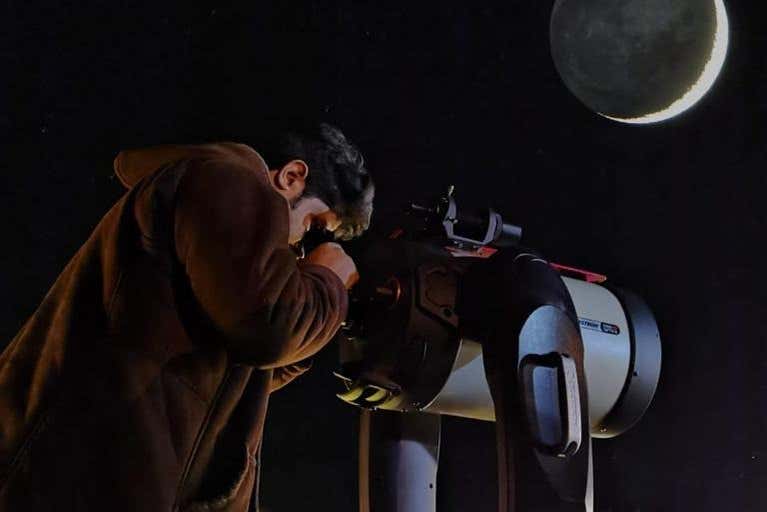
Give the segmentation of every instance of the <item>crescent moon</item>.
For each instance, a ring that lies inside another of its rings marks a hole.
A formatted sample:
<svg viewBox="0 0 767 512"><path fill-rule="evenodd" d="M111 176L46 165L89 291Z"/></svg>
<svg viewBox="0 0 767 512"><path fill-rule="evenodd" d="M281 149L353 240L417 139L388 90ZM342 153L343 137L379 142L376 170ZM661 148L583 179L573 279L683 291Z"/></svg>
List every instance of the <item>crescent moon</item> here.
<svg viewBox="0 0 767 512"><path fill-rule="evenodd" d="M729 44L729 21L723 0L714 0L716 17L716 27L711 56L705 65L699 78L681 97L663 110L634 118L623 118L613 117L600 113L604 117L624 123L641 124L655 123L666 120L678 115L687 110L697 103L710 89L723 68Z"/></svg>

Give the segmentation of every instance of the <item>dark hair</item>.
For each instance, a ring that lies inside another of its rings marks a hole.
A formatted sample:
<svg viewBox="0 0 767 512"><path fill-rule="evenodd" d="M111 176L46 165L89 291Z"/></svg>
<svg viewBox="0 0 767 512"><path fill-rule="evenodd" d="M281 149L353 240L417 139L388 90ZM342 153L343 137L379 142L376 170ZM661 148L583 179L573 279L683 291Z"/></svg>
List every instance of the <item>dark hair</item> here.
<svg viewBox="0 0 767 512"><path fill-rule="evenodd" d="M336 238L346 240L358 236L369 227L373 204L374 187L371 175L364 166L364 160L360 152L343 134L338 128L325 123L306 127L296 127L264 138L263 143L255 147L265 160L271 170L280 168L290 161L296 159L304 160L310 168L304 196L320 198L340 217L341 224L335 233Z"/></svg>

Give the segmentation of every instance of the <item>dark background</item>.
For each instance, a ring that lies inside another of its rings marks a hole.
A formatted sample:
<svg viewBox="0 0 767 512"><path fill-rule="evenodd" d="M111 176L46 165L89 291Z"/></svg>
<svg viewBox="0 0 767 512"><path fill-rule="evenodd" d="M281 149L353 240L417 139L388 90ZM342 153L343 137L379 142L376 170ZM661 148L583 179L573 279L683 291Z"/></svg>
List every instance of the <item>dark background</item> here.
<svg viewBox="0 0 767 512"><path fill-rule="evenodd" d="M623 437L595 444L598 511L754 511L767 509L767 281L764 277L765 189L765 32L755 3L730 1L731 45L725 70L708 96L690 112L665 124L641 127L617 124L589 112L565 89L549 56L548 23L552 1L488 2L485 7L413 5L364 1L342 4L176 2L140 5L128 2L28 2L8 0L0 8L0 133L0 211L4 225L0 265L0 340L10 340L72 255L122 191L112 175L111 160L119 149L161 143L246 138L272 121L287 118L323 119L339 125L363 150L377 181L379 211L454 183L462 199L495 205L526 230L526 242L556 261L596 270L645 297L658 316L664 343L663 373L656 398L644 419ZM273 511L356 510L356 411L334 397L335 349L324 350L311 373L273 397L265 438L262 503ZM447 418L439 482L441 511L492 511L495 499L493 425Z"/></svg>

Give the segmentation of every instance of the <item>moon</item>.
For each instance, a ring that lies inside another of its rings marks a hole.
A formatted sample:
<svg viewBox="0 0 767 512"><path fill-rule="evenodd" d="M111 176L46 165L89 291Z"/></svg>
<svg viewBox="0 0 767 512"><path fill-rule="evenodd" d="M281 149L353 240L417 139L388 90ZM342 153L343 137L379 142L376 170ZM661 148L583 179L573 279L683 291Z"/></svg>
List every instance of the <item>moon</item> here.
<svg viewBox="0 0 767 512"><path fill-rule="evenodd" d="M657 123L676 116L692 107L710 90L724 65L729 43L729 23L723 0L557 0L552 13L550 29L551 52L556 68L568 89L593 111L607 118L624 123L639 124Z"/></svg>

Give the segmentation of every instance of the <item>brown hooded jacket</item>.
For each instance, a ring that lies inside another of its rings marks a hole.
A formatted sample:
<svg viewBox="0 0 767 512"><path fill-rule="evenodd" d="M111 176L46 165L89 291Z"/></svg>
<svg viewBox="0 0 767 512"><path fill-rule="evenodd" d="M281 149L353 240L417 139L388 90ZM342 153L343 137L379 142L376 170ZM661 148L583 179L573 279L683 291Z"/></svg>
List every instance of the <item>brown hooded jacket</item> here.
<svg viewBox="0 0 767 512"><path fill-rule="evenodd" d="M288 209L285 199L269 185L266 162L249 146L222 143L197 146L170 146L121 152L115 160L115 173L129 190L107 213L58 278L40 306L0 356L0 511L245 511L256 499L257 459L269 394L303 371L306 361L332 338L347 313L347 295L341 280L327 268L298 262L288 246Z"/></svg>

